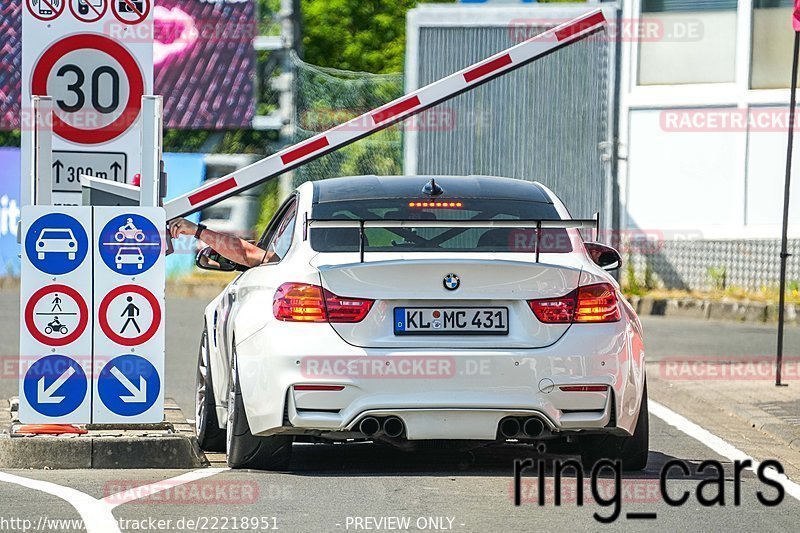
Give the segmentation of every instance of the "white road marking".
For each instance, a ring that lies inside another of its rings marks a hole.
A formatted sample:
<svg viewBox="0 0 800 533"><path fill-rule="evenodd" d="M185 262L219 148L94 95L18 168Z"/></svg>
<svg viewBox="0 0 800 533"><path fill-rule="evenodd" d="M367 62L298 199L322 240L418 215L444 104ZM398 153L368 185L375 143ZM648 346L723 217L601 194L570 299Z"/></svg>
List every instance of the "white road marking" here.
<svg viewBox="0 0 800 533"><path fill-rule="evenodd" d="M165 490L212 476L227 470L229 468L204 468L195 470L155 483L141 486L98 499L72 488L48 482L36 480L3 472L0 472L0 481L15 484L31 489L47 493L62 499L74 507L82 519L87 533L121 533L117 521L112 512L116 507Z"/></svg>
<svg viewBox="0 0 800 533"><path fill-rule="evenodd" d="M732 461L739 461L750 460L753 466L747 470L756 471L761 463L757 460L688 419L653 400L649 400L649 412L662 420L698 441L722 456ZM800 501L800 485L790 480L785 474L781 474L772 467L767 467L764 472L765 477L775 481L782 485L787 494Z"/></svg>
<svg viewBox="0 0 800 533"><path fill-rule="evenodd" d="M101 500L109 509L113 509L120 505L156 494L184 484L193 482L202 479L213 476L230 469L226 468L207 468L194 470L178 476L150 484L135 487L107 496Z"/></svg>
<svg viewBox="0 0 800 533"><path fill-rule="evenodd" d="M53 495L64 500L75 508L83 521L87 533L116 533L120 532L117 521L111 512L111 508L105 503L75 489L48 482L36 480L11 474L0 472L0 481L14 484Z"/></svg>

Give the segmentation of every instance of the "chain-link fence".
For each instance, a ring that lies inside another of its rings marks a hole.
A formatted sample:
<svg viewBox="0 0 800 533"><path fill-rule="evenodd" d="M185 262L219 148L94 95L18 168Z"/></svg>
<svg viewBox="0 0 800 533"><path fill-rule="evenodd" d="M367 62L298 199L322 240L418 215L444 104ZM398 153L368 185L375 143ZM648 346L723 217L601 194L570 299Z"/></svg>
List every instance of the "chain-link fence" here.
<svg viewBox="0 0 800 533"><path fill-rule="evenodd" d="M296 101L295 121L296 127L295 142L300 142L318 133L340 124L403 95L403 76L399 74L379 75L318 67L304 62L295 55L291 58L295 70L294 91ZM372 135L314 161L303 165L294 171L295 186L306 181L341 176L370 174L383 175L402 174L402 152L403 130L400 124ZM355 124L354 128L367 129L368 124Z"/></svg>
<svg viewBox="0 0 800 533"><path fill-rule="evenodd" d="M769 291L778 289L780 269L780 239L736 240L696 240L685 241L670 240L651 243L645 246L637 245L626 255L631 264L625 281L652 288L662 288L688 290L702 290L742 289L749 291ZM796 260L788 262L787 279L795 287L800 283L800 266ZM800 252L800 240L789 240L789 253L796 257ZM631 247L623 245L623 250Z"/></svg>

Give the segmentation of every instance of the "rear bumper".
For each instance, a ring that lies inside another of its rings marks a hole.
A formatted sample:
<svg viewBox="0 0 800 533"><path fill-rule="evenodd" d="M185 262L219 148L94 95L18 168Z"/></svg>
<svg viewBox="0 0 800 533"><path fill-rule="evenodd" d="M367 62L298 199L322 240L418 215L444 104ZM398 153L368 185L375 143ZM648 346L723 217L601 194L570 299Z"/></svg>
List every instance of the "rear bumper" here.
<svg viewBox="0 0 800 533"><path fill-rule="evenodd" d="M552 420L546 417L542 409L497 408L399 408L393 407L370 409L361 412L347 424L342 424L343 418L332 413L308 412L298 413L293 402L290 398L288 410L289 421L293 427L300 430L312 429L322 432L341 433L359 433L359 423L367 417L386 418L394 416L402 420L405 430L404 437L408 440L497 440L500 421L508 417L515 417L521 420L533 417L543 421L546 429L545 434L555 434L560 432L609 430L607 426L611 419L611 410L610 401L604 410L578 413L571 413L567 419L561 419L559 425L554 424Z"/></svg>
<svg viewBox="0 0 800 533"><path fill-rule="evenodd" d="M318 324L278 324L284 331L270 333L267 328L237 344L238 364L246 413L253 433L265 435L285 431L289 425L296 430L314 430L323 433L354 432L365 416L398 416L404 423L408 440L445 439L496 440L499 421L506 417L539 417L550 432L603 431L632 434L643 388L642 352L634 354L633 329L623 321L612 324L573 325L563 339L543 349L433 350L362 349L346 344L330 329ZM578 385L605 385L605 391L577 392L560 388ZM295 385L329 385L341 390L296 390Z"/></svg>

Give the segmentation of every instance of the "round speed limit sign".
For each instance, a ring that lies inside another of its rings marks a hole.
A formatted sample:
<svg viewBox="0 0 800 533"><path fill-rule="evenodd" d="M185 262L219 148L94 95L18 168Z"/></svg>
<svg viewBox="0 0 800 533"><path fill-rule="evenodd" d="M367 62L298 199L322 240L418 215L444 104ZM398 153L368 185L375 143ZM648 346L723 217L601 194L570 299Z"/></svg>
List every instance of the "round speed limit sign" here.
<svg viewBox="0 0 800 533"><path fill-rule="evenodd" d="M99 34L79 34L66 37L54 43L40 56L33 69L32 82L32 94L53 96L53 132L67 141L80 144L97 144L111 141L123 134L138 118L141 111L141 99L144 92L144 78L140 67L136 60L126 48L114 40Z"/></svg>

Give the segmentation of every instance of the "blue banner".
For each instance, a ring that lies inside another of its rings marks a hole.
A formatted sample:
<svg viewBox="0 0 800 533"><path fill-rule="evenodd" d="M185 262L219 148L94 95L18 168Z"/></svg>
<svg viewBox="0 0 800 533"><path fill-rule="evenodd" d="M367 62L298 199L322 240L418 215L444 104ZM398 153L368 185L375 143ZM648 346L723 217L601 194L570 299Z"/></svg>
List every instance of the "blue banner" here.
<svg viewBox="0 0 800 533"><path fill-rule="evenodd" d="M17 242L18 223L20 219L20 148L0 148L0 277L7 276L18 277L20 269L20 246Z"/></svg>
<svg viewBox="0 0 800 533"><path fill-rule="evenodd" d="M205 169L204 154L186 153L164 153L165 170L168 176L167 201L180 196L200 186L205 178ZM168 277L176 277L191 273L194 268L194 262L196 247L194 239L178 239L173 244L175 252L166 258L166 271ZM199 222L199 213L196 213L187 218L195 223Z"/></svg>

